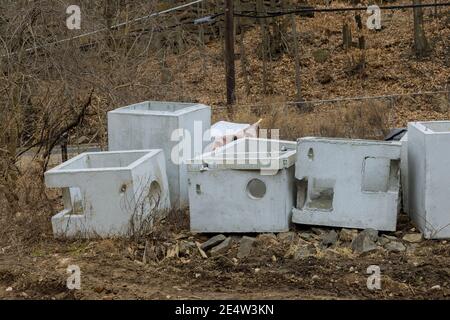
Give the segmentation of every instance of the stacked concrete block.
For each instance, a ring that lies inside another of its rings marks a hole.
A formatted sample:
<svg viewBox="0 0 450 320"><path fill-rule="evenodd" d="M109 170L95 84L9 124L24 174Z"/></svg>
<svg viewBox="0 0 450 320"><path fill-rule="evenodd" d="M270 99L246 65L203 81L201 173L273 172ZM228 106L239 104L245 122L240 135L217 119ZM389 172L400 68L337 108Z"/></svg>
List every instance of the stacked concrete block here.
<svg viewBox="0 0 450 320"><path fill-rule="evenodd" d="M295 173L297 189L297 195L296 206L293 210L292 222L300 224L318 225L353 228L371 228L379 230L392 231L396 229L397 216L399 209L400 163L401 144L397 142L382 142L362 140L334 139L307 137L298 140L296 168Z"/></svg>
<svg viewBox="0 0 450 320"><path fill-rule="evenodd" d="M170 208L170 199L163 150L147 150L137 151L108 152L92 152L79 155L45 173L45 182L48 187L57 188L63 188L64 210L52 217L53 233L58 237L90 237L99 236L103 237L128 235L135 231L146 223L151 224L155 215L162 214Z"/></svg>
<svg viewBox="0 0 450 320"><path fill-rule="evenodd" d="M175 208L182 208L188 206L187 175L185 161L203 153L206 146L210 144L209 132L211 124L211 110L209 106L193 103L184 103L147 101L114 110L108 113L108 138L110 151L150 149L158 148L163 150L166 160L166 165L172 205Z"/></svg>
<svg viewBox="0 0 450 320"><path fill-rule="evenodd" d="M198 232L280 232L289 230L291 216L291 209L295 201L294 178L294 168L296 149L296 142L251 138L242 138L191 161L188 165L188 181L190 208L191 230Z"/></svg>
<svg viewBox="0 0 450 320"><path fill-rule="evenodd" d="M426 238L436 239L445 238L450 238L450 121L434 121L432 122L413 122L408 124L408 142L407 147L408 159L408 193L409 215Z"/></svg>

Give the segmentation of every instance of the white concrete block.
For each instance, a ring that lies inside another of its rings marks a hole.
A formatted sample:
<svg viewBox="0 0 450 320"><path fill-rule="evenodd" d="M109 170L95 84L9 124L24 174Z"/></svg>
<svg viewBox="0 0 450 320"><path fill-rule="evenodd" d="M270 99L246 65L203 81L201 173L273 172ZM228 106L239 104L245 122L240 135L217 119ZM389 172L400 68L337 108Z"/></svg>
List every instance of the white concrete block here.
<svg viewBox="0 0 450 320"><path fill-rule="evenodd" d="M384 142L361 140L335 139L309 137L298 140L296 168L295 176L297 180L297 204L293 211L292 221L299 224L318 225L364 229L371 228L379 230L392 231L396 229L397 216L399 208L400 164L401 143L397 142Z"/></svg>
<svg viewBox="0 0 450 320"><path fill-rule="evenodd" d="M188 180L190 207L191 230L197 232L280 232L289 230L291 216L291 209L294 205L295 198L294 169L296 146L295 142L251 138L243 138L235 141L191 161L188 165Z"/></svg>
<svg viewBox="0 0 450 320"><path fill-rule="evenodd" d="M108 113L108 141L110 151L123 150L160 149L164 151L172 205L176 208L182 208L188 205L186 166L183 160L190 159L203 153L206 146L210 144L211 110L209 106L193 103L164 102L148 101L114 110ZM172 154L177 152L175 148L181 145L176 134L176 129L183 129L189 137L184 140L183 149L181 153L182 159L178 162L173 159Z"/></svg>
<svg viewBox="0 0 450 320"><path fill-rule="evenodd" d="M45 182L48 187L57 188L63 188L64 210L52 217L52 225L55 236L74 237L74 236L85 237L99 236L104 237L120 235L126 235L140 226L145 221L151 223L152 219L155 214L163 213L170 208L170 199L163 152L158 150L150 150L111 152L91 152L81 154L46 172L45 177Z"/></svg>
<svg viewBox="0 0 450 320"><path fill-rule="evenodd" d="M437 239L444 238L450 238L450 121L435 121L431 122L413 122L408 124L408 183L409 215L424 235L425 238Z"/></svg>

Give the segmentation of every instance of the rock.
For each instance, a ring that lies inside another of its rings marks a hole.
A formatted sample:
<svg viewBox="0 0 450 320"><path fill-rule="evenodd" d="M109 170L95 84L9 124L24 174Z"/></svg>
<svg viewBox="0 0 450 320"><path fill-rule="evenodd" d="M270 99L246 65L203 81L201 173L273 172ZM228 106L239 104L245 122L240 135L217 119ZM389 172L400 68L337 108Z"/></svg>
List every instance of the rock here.
<svg viewBox="0 0 450 320"><path fill-rule="evenodd" d="M315 238L315 235L312 234L307 232L301 232L300 234L299 232L299 237L305 240L310 240Z"/></svg>
<svg viewBox="0 0 450 320"><path fill-rule="evenodd" d="M344 242L351 242L358 234L357 230L353 229L350 229L342 228L339 234L339 239Z"/></svg>
<svg viewBox="0 0 450 320"><path fill-rule="evenodd" d="M263 234L260 234L257 238L258 242L263 242L261 243L275 245L279 244L279 243L276 236L272 233L267 233Z"/></svg>
<svg viewBox="0 0 450 320"><path fill-rule="evenodd" d="M377 240L377 244L381 246L385 246L386 244L390 242L390 240L384 237L379 237L378 242Z"/></svg>
<svg viewBox="0 0 450 320"><path fill-rule="evenodd" d="M295 233L293 232L282 232L277 235L279 241L280 240L282 242L291 242L295 240Z"/></svg>
<svg viewBox="0 0 450 320"><path fill-rule="evenodd" d="M374 235L372 231L366 232L364 230L356 236L354 240L352 241L351 246L354 252L358 253L362 253L371 251L377 249L377 246L375 242L377 239L374 238Z"/></svg>
<svg viewBox="0 0 450 320"><path fill-rule="evenodd" d="M337 242L338 238L338 235L336 231L332 230L329 233L325 234L322 238L322 244L326 246L333 245Z"/></svg>
<svg viewBox="0 0 450 320"><path fill-rule="evenodd" d="M421 233L410 233L403 236L403 240L404 240L411 243L417 243L421 242L423 238Z"/></svg>
<svg viewBox="0 0 450 320"><path fill-rule="evenodd" d="M212 248L210 251L211 256L215 256L225 254L230 248L232 244L232 240L231 237L228 237L222 242L218 245Z"/></svg>
<svg viewBox="0 0 450 320"><path fill-rule="evenodd" d="M383 237L389 240L393 241L397 241L398 239L397 237L388 235L383 235Z"/></svg>
<svg viewBox="0 0 450 320"><path fill-rule="evenodd" d="M312 245L306 245L299 247L295 252L293 257L296 260L304 259L315 255L317 252L316 248Z"/></svg>
<svg viewBox="0 0 450 320"><path fill-rule="evenodd" d="M216 246L225 240L226 238L222 233L211 238L202 244L201 244L200 248L204 251L206 251L215 246Z"/></svg>
<svg viewBox="0 0 450 320"><path fill-rule="evenodd" d="M378 231L374 229L370 228L364 230L359 234L364 234L368 237L374 242L376 242L378 239Z"/></svg>
<svg viewBox="0 0 450 320"><path fill-rule="evenodd" d="M391 241L385 245L385 249L392 252L401 252L406 250L406 246L400 242L398 241Z"/></svg>
<svg viewBox="0 0 450 320"><path fill-rule="evenodd" d="M250 255L252 249L255 241L256 239L252 237L244 236L240 239L239 248L237 256L240 259L244 258Z"/></svg>
<svg viewBox="0 0 450 320"><path fill-rule="evenodd" d="M179 245L179 254L185 256L189 255L194 252L195 248L196 250L196 245L194 242L188 241L181 241Z"/></svg>
<svg viewBox="0 0 450 320"><path fill-rule="evenodd" d="M315 234L320 236L321 235L325 233L325 231L324 230L319 228L314 227L310 229L315 233Z"/></svg>

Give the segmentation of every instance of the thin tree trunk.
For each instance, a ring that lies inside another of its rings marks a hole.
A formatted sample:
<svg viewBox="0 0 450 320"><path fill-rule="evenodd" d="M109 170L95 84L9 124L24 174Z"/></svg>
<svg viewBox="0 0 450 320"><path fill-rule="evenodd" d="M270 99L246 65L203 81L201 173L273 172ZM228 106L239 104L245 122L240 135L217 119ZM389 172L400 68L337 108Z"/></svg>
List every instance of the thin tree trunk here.
<svg viewBox="0 0 450 320"><path fill-rule="evenodd" d="M428 55L430 51L430 47L426 37L423 25L423 15L422 8L417 7L413 9L414 15L414 50L417 57L420 58L424 57ZM418 5L423 2L420 0L413 0L413 5Z"/></svg>
<svg viewBox="0 0 450 320"><path fill-rule="evenodd" d="M298 41L297 29L296 25L295 14L291 14L292 26L292 33L294 45L294 49L295 71L295 79L297 92L296 94L296 98L297 102L301 102L302 100L301 85L300 62L300 57Z"/></svg>

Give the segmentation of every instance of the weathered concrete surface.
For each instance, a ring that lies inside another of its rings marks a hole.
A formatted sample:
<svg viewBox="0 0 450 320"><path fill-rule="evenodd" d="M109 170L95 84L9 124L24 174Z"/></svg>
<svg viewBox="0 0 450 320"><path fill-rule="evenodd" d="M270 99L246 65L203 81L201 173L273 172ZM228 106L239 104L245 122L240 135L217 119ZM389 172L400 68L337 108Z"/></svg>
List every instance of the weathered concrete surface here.
<svg viewBox="0 0 450 320"><path fill-rule="evenodd" d="M221 162L224 158L218 157L223 152L219 149L214 155L203 157L203 164L191 163L188 167L188 177L190 208L191 230L197 232L279 232L288 231L291 218L291 209L294 204L295 192L294 180L295 142L284 142L289 148L290 157L284 159L289 167L284 167L284 163L281 159L285 156L284 152L271 154L270 159L274 160L273 164L278 164L270 174L261 171L261 164L250 162L243 163ZM250 157L257 160L262 154L267 158L267 152L263 153L253 152ZM245 138L223 147L229 149L229 145L245 143ZM234 155L231 151L225 156L229 159L234 159Z"/></svg>
<svg viewBox="0 0 450 320"><path fill-rule="evenodd" d="M316 138L310 137L298 140L296 168L297 190L297 204L293 211L292 222L301 224L320 225L363 229L372 228L379 230L392 231L396 229L397 216L399 208L400 164L401 143L397 142L386 142L359 140Z"/></svg>
<svg viewBox="0 0 450 320"><path fill-rule="evenodd" d="M401 139L400 141L401 145L401 166L400 164L401 172L401 178L402 198L402 202L403 212L408 213L409 213L409 197L408 193L409 188L408 173L408 134L406 133Z"/></svg>
<svg viewBox="0 0 450 320"><path fill-rule="evenodd" d="M178 154L176 146L181 146L181 153L183 160L192 158L203 153L205 147L211 143L209 133L211 122L211 108L205 105L193 103L161 102L148 101L121 108L108 112L108 138L109 150L113 151L118 150L162 149L166 159L166 164L172 207L181 208L188 206L188 199L186 169L185 163L175 163L172 158L172 152ZM185 139L180 143L181 138L175 133L178 128L186 131Z"/></svg>
<svg viewBox="0 0 450 320"><path fill-rule="evenodd" d="M132 231L132 227L139 227L144 220L151 217L150 215L169 209L170 205L170 199L163 152L158 150L147 150L115 152L102 152L84 153L50 170L45 173L45 182L48 187L63 188L63 197L65 209L52 218L53 231L56 237L69 237L77 236L84 237L125 235Z"/></svg>
<svg viewBox="0 0 450 320"><path fill-rule="evenodd" d="M408 124L408 182L409 215L423 234L425 238L437 239L442 238L450 238L450 121L434 121L432 122L413 122Z"/></svg>

